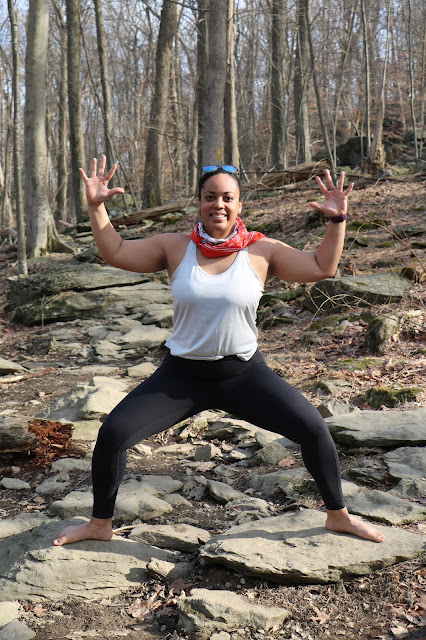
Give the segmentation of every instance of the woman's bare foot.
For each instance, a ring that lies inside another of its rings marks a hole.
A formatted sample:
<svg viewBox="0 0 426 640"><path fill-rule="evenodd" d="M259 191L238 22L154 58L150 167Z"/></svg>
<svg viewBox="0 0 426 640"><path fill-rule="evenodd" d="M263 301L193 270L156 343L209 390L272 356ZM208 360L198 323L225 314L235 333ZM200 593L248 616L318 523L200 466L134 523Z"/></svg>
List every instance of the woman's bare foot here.
<svg viewBox="0 0 426 640"><path fill-rule="evenodd" d="M354 517L349 514L346 508L338 510L327 510L326 528L331 531L346 533L349 533L365 539L377 542L381 542L385 540L385 536L373 526Z"/></svg>
<svg viewBox="0 0 426 640"><path fill-rule="evenodd" d="M61 546L67 544L85 540L92 540L109 541L112 537L113 533L112 528L112 518L108 519L100 519L92 517L89 522L85 522L80 525L65 527L60 533L53 543L56 546Z"/></svg>

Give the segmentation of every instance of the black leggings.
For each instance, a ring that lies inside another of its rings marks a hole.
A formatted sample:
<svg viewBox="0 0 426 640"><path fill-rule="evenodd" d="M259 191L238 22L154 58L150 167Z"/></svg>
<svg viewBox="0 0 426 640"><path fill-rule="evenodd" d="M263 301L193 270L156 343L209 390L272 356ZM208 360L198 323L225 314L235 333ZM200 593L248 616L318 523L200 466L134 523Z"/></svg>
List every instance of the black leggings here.
<svg viewBox="0 0 426 640"><path fill-rule="evenodd" d="M336 510L344 507L338 457L335 446L324 420L312 404L290 385L267 367L261 354L258 350L249 361L245 362L233 355L216 361L188 360L167 354L158 370L149 378L133 390L109 415L100 430L94 451L92 468L94 499L93 516L99 518L112 518L118 488L124 474L127 458L126 450L142 440L206 409L221 409L236 417L286 437L300 444L304 463L316 482L327 509Z"/></svg>

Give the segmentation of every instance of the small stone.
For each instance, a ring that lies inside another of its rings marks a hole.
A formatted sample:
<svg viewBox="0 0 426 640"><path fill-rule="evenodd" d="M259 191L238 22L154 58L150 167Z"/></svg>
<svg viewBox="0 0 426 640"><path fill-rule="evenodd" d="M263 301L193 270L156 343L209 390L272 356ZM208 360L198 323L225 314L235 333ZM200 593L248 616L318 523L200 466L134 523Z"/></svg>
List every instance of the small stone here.
<svg viewBox="0 0 426 640"><path fill-rule="evenodd" d="M209 461L213 459L222 455L221 450L213 444L205 444L207 445L202 445L197 448L194 454L194 461Z"/></svg>
<svg viewBox="0 0 426 640"><path fill-rule="evenodd" d="M394 316L379 316L370 321L367 327L365 338L365 346L373 353L382 353L385 349L386 344L390 338L399 333L401 326L399 320Z"/></svg>
<svg viewBox="0 0 426 640"><path fill-rule="evenodd" d="M0 485L6 489L13 490L23 490L31 488L30 484L22 480L15 478L4 478L0 481Z"/></svg>
<svg viewBox="0 0 426 640"><path fill-rule="evenodd" d="M152 375L156 371L157 367L150 362L144 362L137 365L128 368L127 371L128 376L141 379L145 379Z"/></svg>
<svg viewBox="0 0 426 640"><path fill-rule="evenodd" d="M14 602L6 601L4 602L0 602L0 629L9 623L13 620L18 618L19 614L20 605L18 601L12 601Z"/></svg>
<svg viewBox="0 0 426 640"><path fill-rule="evenodd" d="M148 457L152 455L152 449L149 445L145 445L145 444L140 443L131 448L135 451L140 454Z"/></svg>
<svg viewBox="0 0 426 640"><path fill-rule="evenodd" d="M0 630L0 640L32 640L36 635L36 633L30 629L24 624L15 619L9 623Z"/></svg>

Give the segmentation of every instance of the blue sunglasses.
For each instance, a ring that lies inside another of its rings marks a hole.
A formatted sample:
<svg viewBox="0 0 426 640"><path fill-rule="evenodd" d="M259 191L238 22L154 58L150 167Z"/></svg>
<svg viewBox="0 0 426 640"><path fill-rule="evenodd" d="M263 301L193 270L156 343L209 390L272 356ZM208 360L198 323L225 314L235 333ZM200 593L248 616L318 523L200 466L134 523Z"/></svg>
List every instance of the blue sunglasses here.
<svg viewBox="0 0 426 640"><path fill-rule="evenodd" d="M209 165L201 168L202 174L210 173L216 171L217 169L221 169L227 173L234 174L238 174L239 172L238 168L232 165Z"/></svg>

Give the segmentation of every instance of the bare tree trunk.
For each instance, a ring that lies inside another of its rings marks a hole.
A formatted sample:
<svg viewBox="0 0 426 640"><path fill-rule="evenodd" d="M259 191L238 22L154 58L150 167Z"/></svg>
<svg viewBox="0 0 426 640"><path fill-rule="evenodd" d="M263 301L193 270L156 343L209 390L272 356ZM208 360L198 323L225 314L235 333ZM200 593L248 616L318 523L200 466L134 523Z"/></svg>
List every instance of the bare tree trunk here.
<svg viewBox="0 0 426 640"><path fill-rule="evenodd" d="M385 95L386 77L388 57L389 48L390 26L390 1L388 0L387 9L387 32L385 53L385 57L383 65L381 88L378 103L378 111L376 117L376 123L374 135L370 145L367 161L368 171L375 174L385 166L386 158L384 150L382 138L383 130L383 122L385 111Z"/></svg>
<svg viewBox="0 0 426 640"><path fill-rule="evenodd" d="M205 108L203 139L203 152L202 156L204 165L215 163L221 164L224 160L224 101L227 65L227 16L228 0L214 0L210 3L209 22L209 57L207 75L207 92Z"/></svg>
<svg viewBox="0 0 426 640"><path fill-rule="evenodd" d="M204 124L205 102L207 90L208 45L209 47L208 32L209 0L198 0L197 19L197 80L194 107L194 160L190 174L190 179L191 191L195 190L197 182L198 173L202 163L203 138Z"/></svg>
<svg viewBox="0 0 426 640"><path fill-rule="evenodd" d="M239 167L240 162L238 140L237 113L235 87L235 70L234 66L235 42L234 7L234 0L228 0L228 22L227 45L227 73L225 89L224 110L225 158L225 163Z"/></svg>
<svg viewBox="0 0 426 640"><path fill-rule="evenodd" d="M25 71L25 85L26 89L25 104L25 206L28 236L29 252L33 258L45 254L51 247L53 232L53 221L48 200L47 172L48 168L48 153L46 141L46 90L47 58L49 23L49 0L30 0L29 11L31 18L28 22L27 35L27 45Z"/></svg>
<svg viewBox="0 0 426 640"><path fill-rule="evenodd" d="M48 152L46 140L46 79L50 1L46 0L30 0L29 11L31 18L28 22L25 73L26 96L25 101L25 186L24 191L29 251L30 257L39 257L52 249L69 252L74 251L61 241L58 235L48 201Z"/></svg>
<svg viewBox="0 0 426 640"><path fill-rule="evenodd" d="M79 0L66 0L66 6L68 45L68 99L70 134L71 167L73 194L73 202L76 220L80 221L87 216L87 204L85 193L84 184L80 177L79 168L85 166L85 162L81 107L80 66L81 37L80 30Z"/></svg>
<svg viewBox="0 0 426 640"><path fill-rule="evenodd" d="M412 40L412 0L408 0L408 42L409 64L410 88L410 106L413 131L414 145L415 157L417 161L420 157L420 153L418 141L417 128L414 103L414 76L413 63Z"/></svg>
<svg viewBox="0 0 426 640"><path fill-rule="evenodd" d="M366 11L365 0L361 0L361 8L363 31L364 53L365 79L365 98L366 102L365 111L366 135L366 144L365 155L368 156L371 139L370 110L370 69L369 46L369 37L368 18L366 15Z"/></svg>
<svg viewBox="0 0 426 640"><path fill-rule="evenodd" d="M319 118L322 132L327 155L330 164L332 177L335 181L335 166L333 154L330 146L327 128L324 118L321 99L317 77L315 63L315 57L310 24L310 0L305 0L306 22L306 27L311 59L312 71L313 80L316 98Z"/></svg>
<svg viewBox="0 0 426 640"><path fill-rule="evenodd" d="M309 119L308 112L308 103L309 49L307 33L306 7L305 5L307 0L297 0L297 42L295 60L294 83L294 101L296 128L296 164L311 162Z"/></svg>
<svg viewBox="0 0 426 640"><path fill-rule="evenodd" d="M97 41L103 101L102 104L102 109L104 124L104 129L105 147L108 167L112 166L115 160L115 156L111 137L112 132L111 98L106 49L105 34L103 17L102 0L94 0L95 13L96 19ZM111 181L110 186L113 186L113 181Z"/></svg>
<svg viewBox="0 0 426 640"><path fill-rule="evenodd" d="M0 167L0 192L3 191L3 199L1 207L0 227L8 227L13 226L13 212L10 197L11 174L12 158L14 145L13 138L15 131L15 129L12 123L12 112L13 94L12 99L7 105L6 110L7 126L6 141L4 155L4 173L1 164ZM23 245L25 249L25 241ZM21 195L21 202L22 200L22 193Z"/></svg>
<svg viewBox="0 0 426 640"><path fill-rule="evenodd" d="M8 0L8 6L12 37L13 73L13 101L14 105L13 120L14 124L13 129L13 145L14 167L15 192L16 212L18 255L18 271L20 275L27 275L28 271L27 266L25 223L22 180L21 164L20 141L21 124L20 119L20 105L19 74L20 62L18 40L17 17L13 4L13 0Z"/></svg>
<svg viewBox="0 0 426 640"><path fill-rule="evenodd" d="M67 146L67 90L68 75L67 68L67 26L61 9L56 0L53 3L57 17L58 26L62 37L61 47L61 67L59 83L58 110L58 129L57 184L55 220L57 221L61 220L69 222L74 221L67 206L67 190L68 182L66 154Z"/></svg>
<svg viewBox="0 0 426 640"><path fill-rule="evenodd" d="M271 11L272 9L272 30L271 35L272 53L271 76L271 147L272 165L278 169L282 169L286 167L287 163L287 127L285 107L284 88L284 79L283 75L284 71L285 51L284 41L285 33L285 11L284 0L272 0Z"/></svg>
<svg viewBox="0 0 426 640"><path fill-rule="evenodd" d="M425 96L426 67L426 10L423 8L423 34L422 49L421 72L420 94L421 98ZM425 118L425 100L421 99L419 133L420 131L419 157L422 158L423 156L423 145Z"/></svg>
<svg viewBox="0 0 426 640"><path fill-rule="evenodd" d="M339 65L338 82L339 82L334 104L333 129L333 155L334 165L337 161L336 154L336 149L337 143L336 139L338 119L339 117L341 96L343 88L343 81L345 77L348 57L350 52L354 28L354 19L355 19L358 0L354 0L353 5L350 10L350 14L347 32L347 38L342 53L341 61Z"/></svg>
<svg viewBox="0 0 426 640"><path fill-rule="evenodd" d="M177 24L177 4L172 0L164 0L157 43L156 60L156 72L154 93L151 105L150 120L147 142L143 194L143 204L145 208L161 205L161 194L162 148L167 112L172 47Z"/></svg>

